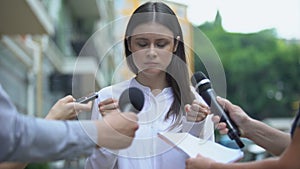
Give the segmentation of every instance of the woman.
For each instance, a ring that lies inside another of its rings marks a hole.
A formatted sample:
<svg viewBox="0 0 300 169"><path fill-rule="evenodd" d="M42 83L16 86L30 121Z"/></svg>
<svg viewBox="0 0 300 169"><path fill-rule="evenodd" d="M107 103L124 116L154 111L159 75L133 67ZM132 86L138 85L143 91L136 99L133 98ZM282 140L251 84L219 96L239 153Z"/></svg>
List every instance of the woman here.
<svg viewBox="0 0 300 169"><path fill-rule="evenodd" d="M214 140L213 125L211 118L211 114L208 118L209 109L201 98L190 85L182 32L179 22L175 14L166 4L159 2L147 2L135 10L128 23L125 35L124 44L127 63L130 69L136 76L131 79L103 89L99 91L99 97L97 100L99 107L95 104L92 117L100 119L107 114L118 109L118 98L124 90L130 87L137 87L143 91L145 98L145 103L142 111L138 113L140 127L132 144L129 148L118 151L114 151L103 149L95 150L92 156L87 159L86 168L97 168L101 169L108 168L130 169L151 168L184 168L187 155L164 142L157 137L157 133L162 132L188 132L196 136L206 139Z"/></svg>

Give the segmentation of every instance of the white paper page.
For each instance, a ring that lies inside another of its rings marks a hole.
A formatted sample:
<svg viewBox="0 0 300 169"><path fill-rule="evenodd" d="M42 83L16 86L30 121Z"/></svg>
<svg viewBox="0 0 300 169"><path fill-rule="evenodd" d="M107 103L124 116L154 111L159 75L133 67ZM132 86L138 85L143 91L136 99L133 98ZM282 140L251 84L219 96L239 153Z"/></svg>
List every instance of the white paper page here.
<svg viewBox="0 0 300 169"><path fill-rule="evenodd" d="M235 149L229 148L214 142L208 140L204 140L197 138L193 136L188 133L159 133L160 138L161 138L169 143L176 146L180 149L186 153L191 157L196 157L198 153L199 154L206 157L210 158L218 162L227 163L233 162L238 160L242 158L244 154L240 149Z"/></svg>

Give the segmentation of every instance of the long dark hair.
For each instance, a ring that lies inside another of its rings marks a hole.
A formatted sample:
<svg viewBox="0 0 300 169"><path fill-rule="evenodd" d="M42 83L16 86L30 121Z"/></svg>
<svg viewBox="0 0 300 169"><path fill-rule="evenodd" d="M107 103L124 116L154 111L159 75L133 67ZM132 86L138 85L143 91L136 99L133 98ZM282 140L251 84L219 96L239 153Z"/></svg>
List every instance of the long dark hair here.
<svg viewBox="0 0 300 169"><path fill-rule="evenodd" d="M147 2L136 9L130 19L128 23L124 39L125 51L127 63L132 72L136 74L138 73L138 68L135 66L131 56L132 54L128 47L128 43L130 43L130 38L135 27L141 24L149 22L155 22L165 26L173 32L174 40L174 44L178 43L177 50L173 54L172 60L167 69L166 74L166 80L168 84L172 88L174 95L174 101L171 106L165 118L166 121L171 115L175 115L175 124L180 121L182 115L180 110L183 110L185 104L191 103L195 96L191 93L190 87L188 69L186 63L186 56L184 47L183 36L181 28L178 20L174 12L165 4L161 2ZM180 40L175 39L179 36Z"/></svg>

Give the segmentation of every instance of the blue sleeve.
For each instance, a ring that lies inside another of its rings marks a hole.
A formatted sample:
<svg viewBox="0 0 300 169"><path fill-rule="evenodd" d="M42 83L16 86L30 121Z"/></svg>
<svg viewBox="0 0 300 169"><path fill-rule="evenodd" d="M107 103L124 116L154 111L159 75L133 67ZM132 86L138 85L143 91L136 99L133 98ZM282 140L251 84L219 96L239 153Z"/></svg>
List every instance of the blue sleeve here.
<svg viewBox="0 0 300 169"><path fill-rule="evenodd" d="M84 154L91 154L96 144L92 141L97 138L97 130L93 122L82 121L84 122L74 121L63 121L47 120L29 117L19 114L14 106L9 99L9 98L0 85L0 128L1 126L0 135L0 161L40 162L45 161L51 161L75 157Z"/></svg>

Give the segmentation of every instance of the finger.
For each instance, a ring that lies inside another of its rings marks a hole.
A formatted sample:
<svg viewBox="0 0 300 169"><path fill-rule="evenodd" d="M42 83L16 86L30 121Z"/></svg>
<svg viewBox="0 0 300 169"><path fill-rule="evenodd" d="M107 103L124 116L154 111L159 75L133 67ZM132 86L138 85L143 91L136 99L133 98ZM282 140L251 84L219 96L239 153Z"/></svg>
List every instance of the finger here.
<svg viewBox="0 0 300 169"><path fill-rule="evenodd" d="M189 109L189 112L187 112L187 115L192 117L196 117L199 116L200 110L200 106L195 104L192 104Z"/></svg>
<svg viewBox="0 0 300 169"><path fill-rule="evenodd" d="M76 99L72 96L70 95L68 95L66 96L61 99L60 100L66 103L70 102L74 102L75 100Z"/></svg>
<svg viewBox="0 0 300 169"><path fill-rule="evenodd" d="M199 112L194 111L191 109L191 105L187 104L185 107L186 115L188 117L192 117L196 118L197 117L197 113Z"/></svg>
<svg viewBox="0 0 300 169"><path fill-rule="evenodd" d="M227 126L226 123L222 123L224 122L217 124L216 127L218 130L222 130L226 129Z"/></svg>
<svg viewBox="0 0 300 169"><path fill-rule="evenodd" d="M208 113L209 115L209 110L207 106L203 105L202 106L198 104L192 104L191 106L191 110L197 112L201 112L207 115Z"/></svg>
<svg viewBox="0 0 300 169"><path fill-rule="evenodd" d="M197 101L199 100L195 100L191 103L197 105L198 105L203 108L208 109L210 108L207 106L208 105L202 102Z"/></svg>
<svg viewBox="0 0 300 169"><path fill-rule="evenodd" d="M117 100L112 98L107 98L109 99L106 99L100 102L99 105L100 106L104 105L113 104L117 103Z"/></svg>
<svg viewBox="0 0 300 169"><path fill-rule="evenodd" d="M187 118L186 116L187 121L192 121L197 122L201 121L206 118L206 115L202 113L199 113L195 116L188 115Z"/></svg>
<svg viewBox="0 0 300 169"><path fill-rule="evenodd" d="M199 112L200 108L201 107L197 104L192 104L190 108L192 111Z"/></svg>
<svg viewBox="0 0 300 169"><path fill-rule="evenodd" d="M218 102L222 107L223 109L229 111L230 107L234 106L233 105L229 100L222 98L220 96L216 96L218 97L216 98Z"/></svg>
<svg viewBox="0 0 300 169"><path fill-rule="evenodd" d="M196 117L188 116L186 118L187 121L191 121L195 122L197 120Z"/></svg>
<svg viewBox="0 0 300 169"><path fill-rule="evenodd" d="M196 104L202 107L209 107L204 103L197 101L199 100L194 100L192 104Z"/></svg>
<svg viewBox="0 0 300 169"><path fill-rule="evenodd" d="M187 116L196 118L198 116L199 112L193 111L189 111L188 113L187 111Z"/></svg>
<svg viewBox="0 0 300 169"><path fill-rule="evenodd" d="M201 121L206 118L207 114L207 109L201 108L200 104L198 103L200 102L194 101L192 105L187 104L185 107L186 113L186 117L188 121L194 121L198 122Z"/></svg>
<svg viewBox="0 0 300 169"><path fill-rule="evenodd" d="M187 117L194 118L192 119L197 119L197 120L205 118L207 115L206 113L202 112L195 111L191 110L192 111L187 112Z"/></svg>
<svg viewBox="0 0 300 169"><path fill-rule="evenodd" d="M118 109L119 106L116 104L107 104L109 105L104 105L99 107L99 110L102 111L109 110L113 110Z"/></svg>
<svg viewBox="0 0 300 169"><path fill-rule="evenodd" d="M212 117L213 124L214 122L216 124L220 122L220 117L216 115Z"/></svg>
<svg viewBox="0 0 300 169"><path fill-rule="evenodd" d="M90 111L92 106L90 105L92 104L86 104L76 103L75 101L74 106L76 111L79 112L86 112Z"/></svg>
<svg viewBox="0 0 300 169"><path fill-rule="evenodd" d="M121 113L120 109L113 109L109 110L105 110L101 111L99 109L100 114L103 116L110 114L114 114L119 113L117 114Z"/></svg>
<svg viewBox="0 0 300 169"><path fill-rule="evenodd" d="M219 133L223 135L227 134L229 130L226 128L222 130L219 130Z"/></svg>
<svg viewBox="0 0 300 169"><path fill-rule="evenodd" d="M196 120L198 122L204 120L205 119L207 115L204 113L198 113L198 117L197 115Z"/></svg>

